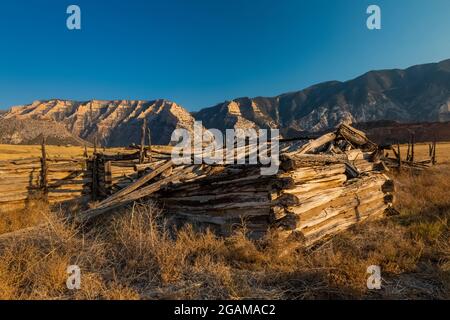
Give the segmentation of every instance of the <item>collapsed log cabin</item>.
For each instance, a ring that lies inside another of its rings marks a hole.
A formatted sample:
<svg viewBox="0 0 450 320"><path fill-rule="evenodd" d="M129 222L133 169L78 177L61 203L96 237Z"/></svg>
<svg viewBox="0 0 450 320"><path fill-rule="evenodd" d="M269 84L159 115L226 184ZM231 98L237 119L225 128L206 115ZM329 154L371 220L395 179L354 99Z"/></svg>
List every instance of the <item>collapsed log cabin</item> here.
<svg viewBox="0 0 450 320"><path fill-rule="evenodd" d="M337 130L306 143L290 142L281 144L280 171L274 175L261 175L261 165L215 165L199 164L174 166L170 159L171 149L152 149L153 162L143 163L136 158L132 161L104 156L103 163L111 163L103 166L108 173L109 179L104 179L101 188L111 195L81 215L81 219L89 219L141 199L150 198L158 202L169 219L176 225L193 224L201 228L209 228L224 236L230 235L234 229L244 226L250 238L260 238L273 229L280 235L300 239L309 244L347 228L354 224L365 220L378 218L392 211L394 184L383 171L387 169L380 158L380 148L369 140L363 133L347 125L341 125ZM246 157L251 148L246 148Z"/></svg>
<svg viewBox="0 0 450 320"><path fill-rule="evenodd" d="M40 158L0 163L0 172L8 172L9 178L4 181L0 201L10 201L9 196L16 196L13 200L21 201L29 196L29 189L44 190L49 202L53 203L78 197L90 202L90 208L75 216L83 222L101 215L113 213L115 209L143 199L151 199L159 203L169 220L176 225L192 224L200 228L210 228L220 235L228 236L237 228L244 226L250 238L260 238L272 231L283 237L293 237L301 240L308 245L334 234L362 221L380 218L385 214L395 212L392 206L394 198L394 184L384 172L390 160L383 156L384 147L377 146L366 137L364 133L346 125L342 125L334 131L309 141L292 139L281 141L280 169L275 175L261 175L261 164L251 165L214 165L206 164L174 165L171 160L172 148L168 146L158 146L134 148L124 153L97 152L89 159L47 159L44 167ZM15 171L22 173L23 186L18 184L12 188L25 189L21 198L15 194L5 193L7 183ZM248 157L251 148L245 148L244 157ZM44 170L46 186L42 187Z"/></svg>

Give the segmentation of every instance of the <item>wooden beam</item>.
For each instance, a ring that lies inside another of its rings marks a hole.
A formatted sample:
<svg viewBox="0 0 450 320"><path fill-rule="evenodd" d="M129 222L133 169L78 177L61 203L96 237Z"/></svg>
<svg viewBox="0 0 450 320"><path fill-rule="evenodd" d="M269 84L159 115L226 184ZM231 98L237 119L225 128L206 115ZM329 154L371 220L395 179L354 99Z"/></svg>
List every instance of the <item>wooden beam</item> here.
<svg viewBox="0 0 450 320"><path fill-rule="evenodd" d="M84 151L83 156L84 158L88 158L88 153L86 144L84 144Z"/></svg>
<svg viewBox="0 0 450 320"><path fill-rule="evenodd" d="M410 134L408 142L408 146L407 151L406 160L407 162L411 162L411 134Z"/></svg>
<svg viewBox="0 0 450 320"><path fill-rule="evenodd" d="M97 134L94 138L94 151L93 151L95 155L97 152Z"/></svg>
<svg viewBox="0 0 450 320"><path fill-rule="evenodd" d="M147 126L148 134L148 150L147 148L146 153L149 159L149 162L151 162L153 161L152 154L152 146L151 131L149 126Z"/></svg>
<svg viewBox="0 0 450 320"><path fill-rule="evenodd" d="M48 191L48 187L47 176L48 170L46 152L46 140L45 136L43 136L41 146L41 188L43 192L45 198L46 198Z"/></svg>
<svg viewBox="0 0 450 320"><path fill-rule="evenodd" d="M436 161L436 148L437 144L436 142L436 138L434 138L433 143L433 151L431 159L432 159L432 163L434 166L437 162Z"/></svg>
<svg viewBox="0 0 450 320"><path fill-rule="evenodd" d="M166 178L160 180L152 184L124 195L121 197L117 197L111 200L111 197L107 199L109 201L104 201L102 205L97 207L93 208L81 213L79 217L77 218L80 222L84 222L96 217L113 209L124 206L142 198L147 197L156 192L167 186L186 174L186 172L191 171L193 166L191 166L178 171L170 176Z"/></svg>
<svg viewBox="0 0 450 320"><path fill-rule="evenodd" d="M98 206L102 206L117 199L126 195L134 191L160 174L169 168L171 168L173 164L171 160L169 160L151 172L137 180L137 181L133 183L127 187L119 191L108 198L99 203Z"/></svg>
<svg viewBox="0 0 450 320"><path fill-rule="evenodd" d="M142 126L141 131L141 139L139 155L139 162L141 165L144 161L145 155L145 140L147 123L147 119L148 118L144 117Z"/></svg>
<svg viewBox="0 0 450 320"><path fill-rule="evenodd" d="M96 201L97 199L98 185L98 157L96 152L94 150L94 153L91 162L92 178L91 193L91 197L92 201Z"/></svg>
<svg viewBox="0 0 450 320"><path fill-rule="evenodd" d="M105 188L109 191L112 185L112 172L111 161L108 161L104 162L104 178Z"/></svg>
<svg viewBox="0 0 450 320"><path fill-rule="evenodd" d="M308 143L301 148L301 149L294 153L299 155L304 154L308 152L318 148L332 141L336 138L336 134L333 132L326 134Z"/></svg>

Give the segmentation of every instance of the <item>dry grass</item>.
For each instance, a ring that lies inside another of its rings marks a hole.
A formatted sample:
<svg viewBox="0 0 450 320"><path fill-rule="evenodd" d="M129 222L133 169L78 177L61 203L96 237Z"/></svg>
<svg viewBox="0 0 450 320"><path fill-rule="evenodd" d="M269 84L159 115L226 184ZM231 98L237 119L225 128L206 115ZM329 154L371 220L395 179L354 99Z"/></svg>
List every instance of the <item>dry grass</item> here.
<svg viewBox="0 0 450 320"><path fill-rule="evenodd" d="M0 299L232 299L255 298L290 299L377 299L381 298L404 299L450 299L450 239L449 235L450 201L450 166L440 166L418 175L402 174L397 178L398 198L396 205L401 215L359 225L311 249L295 249L297 244L282 242L273 235L259 242L253 242L246 239L242 231L227 239L218 238L211 233L198 233L189 228L175 232L164 223L164 218L153 205L139 205L116 213L112 219L104 220L83 228L75 227L56 214L38 205L29 209L26 218L19 215L2 224L2 230L10 230L32 224L44 218L51 225L37 234L0 243ZM367 277L366 270L369 265L380 265L384 283L381 290L368 290L366 286ZM82 271L81 289L72 291L66 288L66 267L74 264L79 265Z"/></svg>

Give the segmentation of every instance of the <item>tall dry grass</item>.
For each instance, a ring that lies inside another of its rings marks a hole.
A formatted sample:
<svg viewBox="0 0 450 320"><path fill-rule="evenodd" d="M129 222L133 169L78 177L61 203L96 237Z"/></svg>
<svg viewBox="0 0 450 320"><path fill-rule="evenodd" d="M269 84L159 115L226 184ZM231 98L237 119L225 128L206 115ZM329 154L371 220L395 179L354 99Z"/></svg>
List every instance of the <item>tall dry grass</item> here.
<svg viewBox="0 0 450 320"><path fill-rule="evenodd" d="M25 217L20 215L18 223L10 216L7 230L29 225L44 220L50 224L39 232L0 242L0 299L250 299L254 298L287 299L373 299L382 298L405 299L450 299L450 246L449 227L450 205L450 166L441 166L420 174L405 173L397 176L397 206L401 215L359 225L311 248L298 248L297 243L282 241L273 234L260 241L250 241L245 236L245 230L238 231L230 238L218 238L212 232L199 233L188 227L175 231L165 221L159 209L151 204L135 205L83 227L76 227L64 218L68 213L50 211L38 205L30 209ZM371 265L380 265L382 272L383 282L381 290L367 290L367 267ZM66 286L68 265L79 265L82 271L81 290L69 290Z"/></svg>

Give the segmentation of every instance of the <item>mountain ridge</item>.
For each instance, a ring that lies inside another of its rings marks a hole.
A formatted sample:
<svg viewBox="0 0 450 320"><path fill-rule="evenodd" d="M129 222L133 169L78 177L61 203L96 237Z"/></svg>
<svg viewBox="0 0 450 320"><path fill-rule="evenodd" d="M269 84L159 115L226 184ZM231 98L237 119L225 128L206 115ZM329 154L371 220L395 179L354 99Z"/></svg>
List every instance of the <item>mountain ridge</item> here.
<svg viewBox="0 0 450 320"><path fill-rule="evenodd" d="M329 81L313 85L299 91L294 91L273 97L241 98L223 102L211 107L203 109L195 113L196 119L201 120L207 128L212 127L232 128L235 124L239 124L241 117L251 121L246 126L261 127L260 123L263 119L258 114L271 119L272 123L266 123L265 127L272 127L274 123L284 131L320 131L337 125L341 122L366 122L380 120L394 120L402 122L421 121L446 121L450 119L450 59L439 62L413 66L406 69L389 69L370 71L356 78L346 81ZM223 124L214 120L223 118ZM249 110L252 115L248 116Z"/></svg>
<svg viewBox="0 0 450 320"><path fill-rule="evenodd" d="M140 126L144 117L148 118L152 134L152 142L156 144L168 144L173 130L177 128L184 128L192 131L194 120L201 121L206 128L216 128L222 130L237 128L278 128L283 136L291 136L305 132L320 132L336 126L341 123L361 123L383 120L403 123L414 122L443 122L450 121L450 58L440 62L417 65L404 69L393 69L373 70L346 81L330 81L319 83L298 91L293 91L272 97L243 97L230 100L191 113L179 105L166 99L148 100L93 100L81 101L58 99L38 100L29 105L13 107L0 117L4 119L26 119L52 121L63 124L68 131L73 135L91 142L96 139L104 145L117 146L140 142Z"/></svg>

